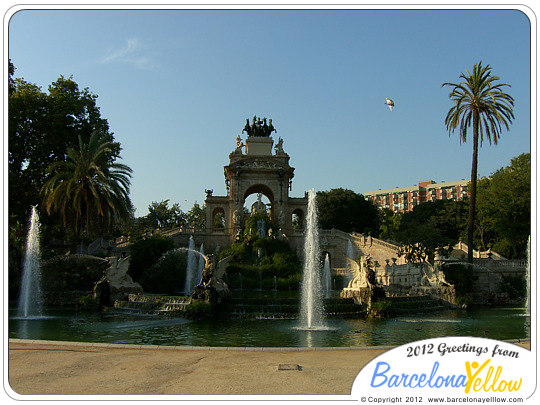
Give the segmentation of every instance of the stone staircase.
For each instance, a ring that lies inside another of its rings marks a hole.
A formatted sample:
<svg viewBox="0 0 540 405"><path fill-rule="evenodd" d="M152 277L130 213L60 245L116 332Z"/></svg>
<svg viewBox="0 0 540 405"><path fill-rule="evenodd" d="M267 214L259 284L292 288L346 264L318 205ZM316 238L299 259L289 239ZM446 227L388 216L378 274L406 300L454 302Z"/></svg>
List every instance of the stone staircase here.
<svg viewBox="0 0 540 405"><path fill-rule="evenodd" d="M241 297L240 297L235 297L222 300L218 308L221 317L227 318L260 319L295 319L299 317L300 303L298 298ZM170 317L179 317L183 316L185 308L191 301L191 297L130 294L127 300L119 300L114 303L114 307L108 309L108 313ZM450 304L426 295L424 296L407 296L387 297L386 299L392 302L396 316L400 316L418 313L433 312L448 309ZM366 307L357 304L353 298L328 298L323 300L325 316L329 318L360 318L366 316Z"/></svg>
<svg viewBox="0 0 540 405"><path fill-rule="evenodd" d="M109 309L109 312L120 314L150 315L165 316L182 316L183 313L186 306L191 303L191 297L171 296L148 295L130 294L127 300L118 300L114 302L114 307Z"/></svg>

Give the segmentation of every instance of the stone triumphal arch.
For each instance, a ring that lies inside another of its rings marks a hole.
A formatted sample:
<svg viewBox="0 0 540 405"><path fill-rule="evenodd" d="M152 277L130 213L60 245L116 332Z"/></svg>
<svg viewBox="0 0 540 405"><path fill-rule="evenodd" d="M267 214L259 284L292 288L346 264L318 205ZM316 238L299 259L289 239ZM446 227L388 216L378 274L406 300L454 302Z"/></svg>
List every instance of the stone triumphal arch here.
<svg viewBox="0 0 540 405"><path fill-rule="evenodd" d="M224 171L227 194L223 196L213 195L213 190L206 190L206 236L205 245L211 248L228 246L243 229L245 221L250 212L244 206L246 199L251 195L255 194L264 195L269 201L269 215L274 227L280 235L287 238L294 249L301 245L303 221L298 221L299 226L293 226L293 214L303 219L307 213L307 196L299 198L290 197L289 193L292 188L292 180L294 176L294 168L289 165L290 156L283 150L283 140L280 136L275 145L272 133L277 132L273 126L272 121L264 118L253 117L251 124L248 119L242 133L247 133L245 144L241 134L236 139L236 148L229 156L229 164L224 167Z"/></svg>

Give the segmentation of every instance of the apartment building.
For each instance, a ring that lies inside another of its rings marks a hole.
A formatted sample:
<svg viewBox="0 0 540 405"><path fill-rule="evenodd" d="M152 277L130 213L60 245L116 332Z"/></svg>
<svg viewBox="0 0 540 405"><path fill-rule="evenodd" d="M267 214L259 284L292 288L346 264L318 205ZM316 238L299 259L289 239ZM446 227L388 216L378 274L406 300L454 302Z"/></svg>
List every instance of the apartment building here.
<svg viewBox="0 0 540 405"><path fill-rule="evenodd" d="M380 209L387 208L395 212L405 212L412 211L414 207L424 202L440 200L461 200L469 196L467 190L469 180L436 183L433 179L428 181L421 181L417 185L409 187L400 187L383 190L371 191L364 194L365 198L377 205Z"/></svg>

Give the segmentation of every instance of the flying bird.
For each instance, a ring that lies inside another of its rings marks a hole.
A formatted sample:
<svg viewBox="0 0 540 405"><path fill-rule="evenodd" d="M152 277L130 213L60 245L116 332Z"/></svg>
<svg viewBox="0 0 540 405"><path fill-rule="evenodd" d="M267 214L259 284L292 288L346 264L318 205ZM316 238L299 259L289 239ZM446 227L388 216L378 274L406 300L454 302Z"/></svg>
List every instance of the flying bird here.
<svg viewBox="0 0 540 405"><path fill-rule="evenodd" d="M386 100L385 104L389 106L391 112L392 111L393 111L394 104L393 100L389 99L386 96L385 98Z"/></svg>

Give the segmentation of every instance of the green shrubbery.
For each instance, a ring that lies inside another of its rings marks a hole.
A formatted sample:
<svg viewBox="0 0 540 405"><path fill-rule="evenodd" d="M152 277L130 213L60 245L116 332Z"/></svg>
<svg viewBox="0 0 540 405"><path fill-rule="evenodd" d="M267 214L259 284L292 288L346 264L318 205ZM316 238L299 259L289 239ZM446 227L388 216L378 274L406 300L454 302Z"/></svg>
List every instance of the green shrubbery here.
<svg viewBox="0 0 540 405"><path fill-rule="evenodd" d="M471 265L455 263L457 264L444 265L442 268L446 281L451 284L454 285L456 293L456 303L465 306L472 302L471 296L474 291L474 282L476 278Z"/></svg>
<svg viewBox="0 0 540 405"><path fill-rule="evenodd" d="M227 271L227 283L231 289L259 289L270 290L274 289L276 283L279 290L298 290L301 279L301 261L285 240L267 236L261 237L257 234L257 221L263 219L265 224L265 229L272 229L270 221L264 213L259 213L249 217L245 223L245 228L242 239L234 243L220 254L220 259L230 256L232 257Z"/></svg>
<svg viewBox="0 0 540 405"><path fill-rule="evenodd" d="M370 309L369 316L375 318L386 318L391 317L395 315L395 306L392 300L380 300L379 301L373 302Z"/></svg>
<svg viewBox="0 0 540 405"><path fill-rule="evenodd" d="M182 251L174 250L170 250L164 254L146 271L145 271L140 279L140 284L146 292L159 293L171 295L179 294L184 288L187 264L187 253Z"/></svg>
<svg viewBox="0 0 540 405"><path fill-rule="evenodd" d="M138 240L130 245L129 249L130 253L130 262L128 272L129 274L135 282L140 282L144 290L146 286L141 283L143 276L162 256L166 252L174 248L174 243L173 238L159 235L155 235L146 238Z"/></svg>
<svg viewBox="0 0 540 405"><path fill-rule="evenodd" d="M101 279L105 270L109 266L108 262L95 259L75 256L58 256L41 264L43 290L54 291L71 291L76 290L87 291L92 290L95 283Z"/></svg>
<svg viewBox="0 0 540 405"><path fill-rule="evenodd" d="M79 303L78 301L77 309L84 310L93 310L97 309L99 305L97 299L91 295L86 295L79 298Z"/></svg>
<svg viewBox="0 0 540 405"><path fill-rule="evenodd" d="M187 318L205 318L212 317L213 313L213 309L211 304L201 300L192 300L190 304L185 307L183 315Z"/></svg>
<svg viewBox="0 0 540 405"><path fill-rule="evenodd" d="M501 292L506 293L511 300L525 300L527 292L526 279L521 275L515 275L517 276L509 275L503 275L501 281L500 288Z"/></svg>

